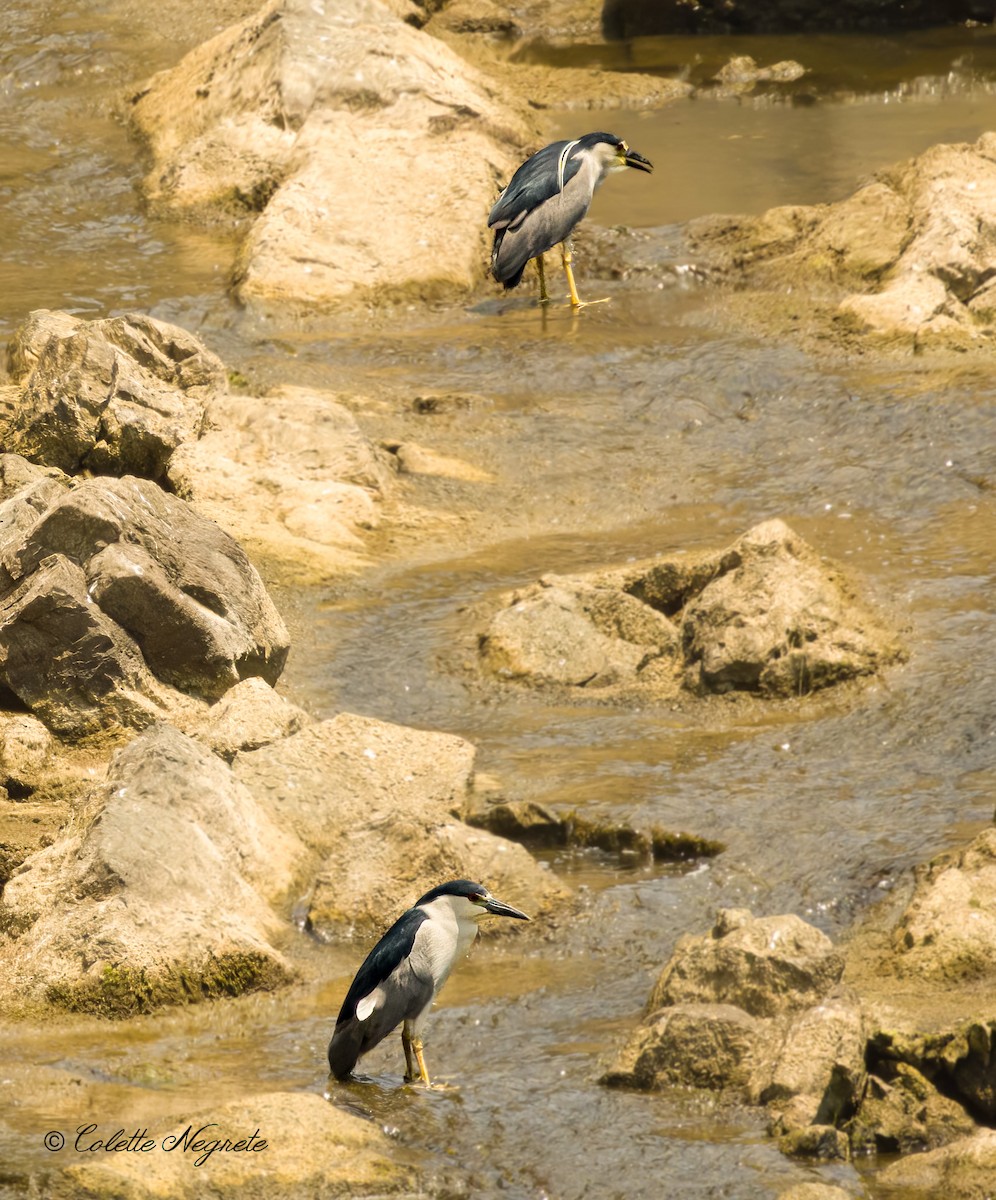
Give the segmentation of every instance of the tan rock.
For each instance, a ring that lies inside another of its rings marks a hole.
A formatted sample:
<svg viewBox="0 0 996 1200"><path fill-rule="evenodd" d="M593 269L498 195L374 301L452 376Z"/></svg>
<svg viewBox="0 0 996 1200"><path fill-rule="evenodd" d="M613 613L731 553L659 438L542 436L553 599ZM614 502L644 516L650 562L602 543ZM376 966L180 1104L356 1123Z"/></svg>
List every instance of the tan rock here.
<svg viewBox="0 0 996 1200"><path fill-rule="evenodd" d="M824 934L792 914L755 919L747 910L722 910L713 931L701 937L689 935L680 939L671 958L658 979L647 1006L648 1013L669 1005L684 1003L710 1003L733 1004L754 1016L767 1017L803 1009L819 1003L839 983L844 961Z"/></svg>
<svg viewBox="0 0 996 1200"><path fill-rule="evenodd" d="M925 1200L943 1196L945 1200L984 1200L992 1191L992 1182L996 1174L996 1131L985 1130L941 1148L904 1158L886 1167L879 1178L884 1186L902 1190L909 1195L922 1195Z"/></svg>
<svg viewBox="0 0 996 1200"><path fill-rule="evenodd" d="M64 1008L120 1016L286 982L293 971L269 941L284 925L270 904L289 888L304 851L293 835L278 829L222 761L168 725L159 725L136 738L111 761L106 779L78 807L61 840L27 860L5 887L0 910L2 980L7 1003L44 1000Z"/></svg>
<svg viewBox="0 0 996 1200"><path fill-rule="evenodd" d="M306 0L268 0L259 13L190 53L176 68L151 78L135 102L132 121L151 146L154 163L144 185L153 204L210 212L259 213L240 252L237 272L239 295L250 302L317 305L378 296L430 296L470 287L482 277L486 253L486 203L514 168L518 146L533 134L529 122L505 104L498 87L443 43L411 26L375 0L316 5Z"/></svg>
<svg viewBox="0 0 996 1200"><path fill-rule="evenodd" d="M143 1154L81 1154L45 1187L54 1200L82 1196L119 1196L134 1200L197 1200L204 1195L204 1172L210 1172L211 1194L221 1200L288 1200L303 1196L376 1196L442 1193L456 1197L468 1194L457 1170L402 1147L375 1123L345 1111L312 1092L282 1092L251 1096L188 1116L158 1137L155 1149Z"/></svg>
<svg viewBox="0 0 996 1200"><path fill-rule="evenodd" d="M983 830L965 849L943 855L917 869L915 894L893 933L893 945L897 953L896 967L900 973L938 981L952 981L996 975L996 827Z"/></svg>

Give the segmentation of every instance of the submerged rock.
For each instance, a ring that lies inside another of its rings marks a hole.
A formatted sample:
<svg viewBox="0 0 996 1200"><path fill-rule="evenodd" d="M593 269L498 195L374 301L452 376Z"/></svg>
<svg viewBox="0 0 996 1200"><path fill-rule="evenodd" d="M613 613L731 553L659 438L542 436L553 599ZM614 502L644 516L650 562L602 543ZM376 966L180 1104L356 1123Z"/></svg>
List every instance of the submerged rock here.
<svg viewBox="0 0 996 1200"><path fill-rule="evenodd" d="M898 640L857 597L840 572L826 563L780 520L757 525L724 552L682 557L582 578L547 576L535 585L514 593L492 618L478 645L481 663L492 675L544 685L580 688L623 697L650 694L660 699L675 695L682 686L693 692L748 691L771 697L791 697L873 673L903 656Z"/></svg>

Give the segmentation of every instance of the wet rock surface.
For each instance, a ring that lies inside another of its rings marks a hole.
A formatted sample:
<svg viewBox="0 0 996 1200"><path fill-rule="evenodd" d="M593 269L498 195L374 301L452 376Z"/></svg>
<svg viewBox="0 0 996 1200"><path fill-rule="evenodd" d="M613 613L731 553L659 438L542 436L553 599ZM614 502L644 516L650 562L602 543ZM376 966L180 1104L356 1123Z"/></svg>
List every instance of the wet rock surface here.
<svg viewBox="0 0 996 1200"><path fill-rule="evenodd" d="M611 1086L655 1090L670 1084L728 1091L751 1103L771 1105L786 1153L847 1158L847 1138L835 1128L854 1113L865 1087L865 1020L858 999L838 986L845 964L824 934L792 915L756 919L747 911L724 910L710 935L681 939L649 998L646 1017L601 1080Z"/></svg>
<svg viewBox="0 0 996 1200"><path fill-rule="evenodd" d="M928 26L975 20L988 23L996 16L991 0L915 0L911 3L893 0L870 6L860 0L848 0L844 3L829 3L825 0L804 0L789 7L772 0L706 0L693 6L680 3L660 5L647 0L605 0L602 21L604 34L609 38L627 38L685 32L712 33L779 31L793 30L892 29L904 26Z"/></svg>

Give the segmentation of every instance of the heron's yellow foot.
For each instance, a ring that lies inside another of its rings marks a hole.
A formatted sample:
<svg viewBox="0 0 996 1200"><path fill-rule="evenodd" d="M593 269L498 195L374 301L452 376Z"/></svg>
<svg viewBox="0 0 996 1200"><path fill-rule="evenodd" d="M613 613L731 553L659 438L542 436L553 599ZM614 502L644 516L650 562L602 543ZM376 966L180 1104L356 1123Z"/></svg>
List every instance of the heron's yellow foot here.
<svg viewBox="0 0 996 1200"><path fill-rule="evenodd" d="M424 1060L424 1051L422 1039L416 1035L410 1034L407 1029L403 1028L402 1039L406 1060L407 1069L404 1081L410 1083L420 1079L427 1086L431 1086L430 1080Z"/></svg>

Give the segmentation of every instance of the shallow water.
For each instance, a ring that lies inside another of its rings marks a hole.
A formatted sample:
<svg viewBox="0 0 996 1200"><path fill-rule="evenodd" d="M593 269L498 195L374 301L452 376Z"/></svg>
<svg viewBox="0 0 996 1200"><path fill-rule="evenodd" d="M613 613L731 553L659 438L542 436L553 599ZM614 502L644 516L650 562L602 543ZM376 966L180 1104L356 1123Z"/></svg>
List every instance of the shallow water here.
<svg viewBox="0 0 996 1200"><path fill-rule="evenodd" d="M798 912L835 935L924 856L967 836L992 818L994 695L991 672L993 491L984 489L996 427L993 373L972 366L940 375L917 363L829 367L795 346L738 337L725 326L719 300L704 289L609 285L613 303L542 318L525 297L497 298L484 286L472 304L302 329L237 311L225 292L235 230L199 231L144 215L135 196L141 162L114 114L116 91L179 54L127 2L93 11L21 2L6 5L0 47L0 203L0 332L9 332L33 306L63 307L87 316L139 307L189 326L256 385L302 382L377 398L359 417L371 435L412 439L492 470L494 486L408 478L401 486L439 533L383 538L380 564L334 595L276 594L297 635L282 690L321 716L345 709L466 735L509 794L677 828L724 841L724 855L688 869L630 866L593 854L549 858L582 897L577 914L552 931L488 940L449 985L432 1026L429 1065L460 1091L429 1095L398 1089L400 1048L385 1044L365 1063L377 1085L334 1089L333 1099L468 1168L480 1197L633 1197L667 1195L767 1200L792 1180L817 1177L859 1188L854 1168L811 1169L786 1161L764 1137L762 1117L686 1094L643 1097L600 1090L596 1076L641 1008L655 974L682 932L705 930L719 905ZM528 692L479 690L462 666L475 632L466 610L546 571L569 571L731 541L753 522L777 515L856 574L869 594L909 630L911 663L858 694L766 709L732 702L704 723L697 711L550 705ZM609 126L658 163L655 176L611 180L592 214L606 224L658 225L705 213L837 199L877 169L943 139L972 139L996 124L989 42L963 30L883 56L879 42L695 43L695 50L644 43L610 49L643 68L664 69L670 53L704 74L693 55L750 52L762 63L789 56L814 65L809 100L697 100L650 114L584 114L585 127ZM288 993L110 1026L87 1021L5 1035L5 1067L53 1069L9 1114L0 1189L22 1196L28 1174L59 1165L40 1148L42 1132L80 1117L125 1123L208 1108L247 1091L326 1088L322 1064L331 1022L362 947L313 945L291 942L312 981ZM410 401L427 391L453 402L420 416ZM577 129L577 115L550 114L551 136ZM875 1195L874 1164L861 1181Z"/></svg>

